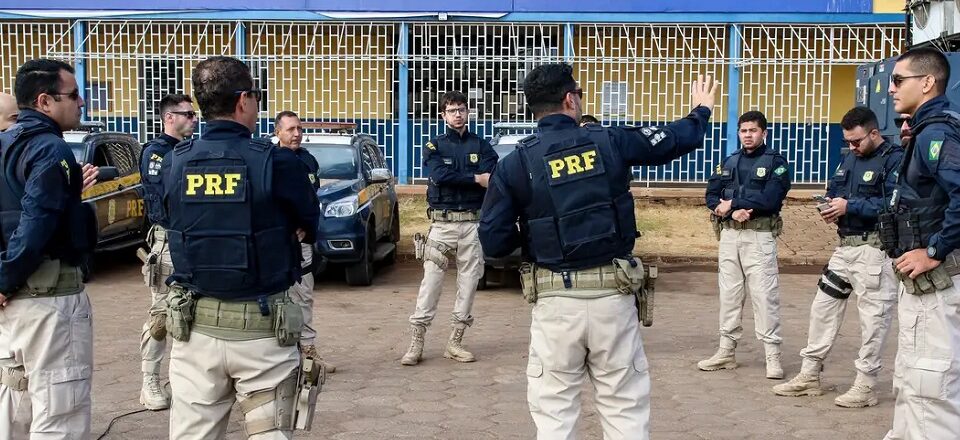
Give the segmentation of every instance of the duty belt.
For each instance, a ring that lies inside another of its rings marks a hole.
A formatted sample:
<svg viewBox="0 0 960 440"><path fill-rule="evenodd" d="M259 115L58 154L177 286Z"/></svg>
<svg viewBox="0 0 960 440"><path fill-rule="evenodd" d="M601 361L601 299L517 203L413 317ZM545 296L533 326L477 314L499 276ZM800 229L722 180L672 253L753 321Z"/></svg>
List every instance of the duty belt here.
<svg viewBox="0 0 960 440"><path fill-rule="evenodd" d="M462 222L479 221L479 210L464 210L460 211L450 210L428 209L427 214L428 218L433 221L456 222Z"/></svg>
<svg viewBox="0 0 960 440"><path fill-rule="evenodd" d="M770 232L774 231L775 225L777 223L778 217L758 217L760 218L751 219L744 222L739 222L731 219L723 221L722 224L724 229L745 230L753 230L765 232Z"/></svg>
<svg viewBox="0 0 960 440"><path fill-rule="evenodd" d="M46 274L47 277L53 277L53 271L57 271L56 276L56 281L47 284L39 283L38 286L31 286L31 282L28 278L27 285L18 290L17 294L35 297L53 297L74 295L82 292L83 288L82 274L81 269L77 266L72 266L63 264L59 264L59 270L52 268L48 265L56 264L56 260L45 260L30 279L40 274L40 272L49 270L51 273ZM40 288L40 284L45 286Z"/></svg>
<svg viewBox="0 0 960 440"><path fill-rule="evenodd" d="M960 274L960 250L949 253L942 263L933 269L922 274L913 279L908 277L895 268L895 273L903 285L906 293L913 295L923 295L950 288L954 285L952 277Z"/></svg>
<svg viewBox="0 0 960 440"><path fill-rule="evenodd" d="M267 338L275 335L274 327L275 307L271 306L270 314L262 315L260 304L256 301L225 301L209 297L201 297L197 299L194 316L193 329L201 333L231 333L242 332L245 340L260 337ZM267 297L267 304L273 304L287 292L281 292Z"/></svg>
<svg viewBox="0 0 960 440"><path fill-rule="evenodd" d="M554 296L561 296L583 298L596 298L623 293L618 291L618 284L616 276L617 267L611 263L603 266L574 271L555 272L539 267L535 268L534 275L539 298ZM597 292L588 292L593 289Z"/></svg>
<svg viewBox="0 0 960 440"><path fill-rule="evenodd" d="M881 244L878 232L868 232L870 233L854 234L841 236L840 241L840 246L849 247L856 247L866 245L880 249Z"/></svg>

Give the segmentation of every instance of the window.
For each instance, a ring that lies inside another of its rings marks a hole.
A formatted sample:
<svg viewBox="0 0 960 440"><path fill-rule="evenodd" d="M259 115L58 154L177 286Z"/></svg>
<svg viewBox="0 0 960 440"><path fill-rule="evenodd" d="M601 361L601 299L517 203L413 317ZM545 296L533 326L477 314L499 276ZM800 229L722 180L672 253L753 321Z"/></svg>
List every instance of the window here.
<svg viewBox="0 0 960 440"><path fill-rule="evenodd" d="M628 109L628 87L627 83L619 82L604 82L602 88L602 103L601 112L604 118L619 116L626 116Z"/></svg>

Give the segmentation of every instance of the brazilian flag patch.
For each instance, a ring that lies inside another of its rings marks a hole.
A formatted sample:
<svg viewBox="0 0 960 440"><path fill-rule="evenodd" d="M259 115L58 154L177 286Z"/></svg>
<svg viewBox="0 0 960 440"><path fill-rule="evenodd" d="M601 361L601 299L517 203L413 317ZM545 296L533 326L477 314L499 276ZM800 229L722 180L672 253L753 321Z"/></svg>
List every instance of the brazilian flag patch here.
<svg viewBox="0 0 960 440"><path fill-rule="evenodd" d="M928 154L928 161L938 161L943 142L941 139L937 141L931 141L929 145Z"/></svg>
<svg viewBox="0 0 960 440"><path fill-rule="evenodd" d="M785 166L780 166L774 170L774 174L778 175L779 176L785 173L787 170Z"/></svg>

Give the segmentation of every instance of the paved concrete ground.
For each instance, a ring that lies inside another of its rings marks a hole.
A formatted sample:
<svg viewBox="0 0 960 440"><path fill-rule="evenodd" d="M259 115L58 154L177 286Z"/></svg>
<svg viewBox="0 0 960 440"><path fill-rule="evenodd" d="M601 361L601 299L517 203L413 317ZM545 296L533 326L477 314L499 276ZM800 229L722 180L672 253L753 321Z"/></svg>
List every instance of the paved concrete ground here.
<svg viewBox="0 0 960 440"><path fill-rule="evenodd" d="M398 361L408 344L407 319L412 310L421 273L417 265L408 263L381 271L373 288L349 288L336 278L317 282L315 318L326 358L339 365L321 394L314 430L296 438L331 439L529 439L535 436L525 401L525 368L528 338L529 308L514 289L480 291L475 304L476 325L466 332L466 346L480 358L473 364L458 364L442 358L443 343L449 332L447 321L452 304L453 277L448 277L438 319L427 334L426 360L418 367L401 367ZM762 347L752 335L752 318L748 309L745 320L746 337L737 356L742 366L739 370L710 373L696 371L695 362L713 353L716 342L716 274L683 270L663 275L658 285L656 323L643 332L653 380L652 439L812 439L817 438L880 439L892 419L891 375L896 336L891 334L884 358L888 368L881 373L881 404L865 410L842 409L831 404L836 392L817 398L782 398L769 392L774 381L763 378ZM101 262L95 280L87 287L95 307L94 439L101 434L112 417L137 409L140 383L138 337L148 304L137 265ZM797 373L800 361L797 353L805 341L808 311L817 275L797 274L781 277L785 366L788 376ZM844 392L854 378L853 360L859 343L856 307L849 307L846 325L826 367L825 384ZM168 412L147 412L119 419L107 438L161 439L167 436ZM595 407L588 401L583 407L582 439L601 439ZM242 439L236 407L228 438ZM587 388L583 397L593 396Z"/></svg>

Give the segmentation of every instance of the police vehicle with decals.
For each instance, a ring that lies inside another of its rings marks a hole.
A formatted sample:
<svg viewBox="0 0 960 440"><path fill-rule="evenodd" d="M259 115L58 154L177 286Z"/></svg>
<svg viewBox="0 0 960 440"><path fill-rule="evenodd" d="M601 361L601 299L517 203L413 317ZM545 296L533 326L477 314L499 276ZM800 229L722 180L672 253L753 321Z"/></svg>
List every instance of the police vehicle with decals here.
<svg viewBox="0 0 960 440"><path fill-rule="evenodd" d="M89 163L100 167L98 183L82 193L82 200L91 206L95 214L98 237L96 252L133 248L143 243L146 226L144 211L144 204L140 190L140 178L138 162L142 147L135 137L125 133L111 132L102 132L103 124L85 121L79 130L64 132L64 138L79 164ZM85 279L90 276L91 267L89 262L83 266Z"/></svg>
<svg viewBox="0 0 960 440"><path fill-rule="evenodd" d="M371 135L356 133L356 123L303 122L304 133L301 146L315 157L319 165L318 186L317 194L320 202L322 215L319 223L314 257L315 273L319 274L331 263L344 266L346 283L353 286L367 286L373 282L375 263L390 264L394 262L400 235L399 209L394 177L389 169L382 150Z"/></svg>

